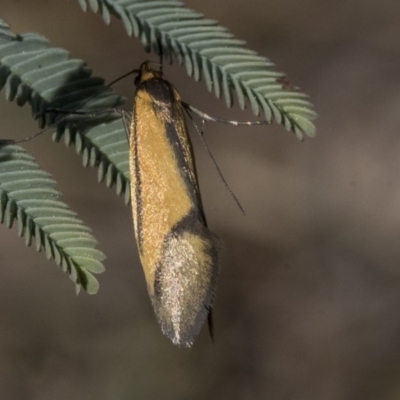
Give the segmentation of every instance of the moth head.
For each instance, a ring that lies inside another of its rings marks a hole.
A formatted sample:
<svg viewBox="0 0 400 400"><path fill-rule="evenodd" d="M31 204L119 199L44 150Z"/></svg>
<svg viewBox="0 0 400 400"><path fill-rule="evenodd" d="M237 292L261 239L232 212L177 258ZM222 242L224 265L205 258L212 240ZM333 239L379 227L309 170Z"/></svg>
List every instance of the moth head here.
<svg viewBox="0 0 400 400"><path fill-rule="evenodd" d="M162 71L162 64L153 61L147 60L143 62L138 70L134 71L138 74L135 79L135 85L137 86L142 83L149 80L154 79L164 79ZM154 64L159 66L160 69L158 71L154 69L150 66L150 64Z"/></svg>

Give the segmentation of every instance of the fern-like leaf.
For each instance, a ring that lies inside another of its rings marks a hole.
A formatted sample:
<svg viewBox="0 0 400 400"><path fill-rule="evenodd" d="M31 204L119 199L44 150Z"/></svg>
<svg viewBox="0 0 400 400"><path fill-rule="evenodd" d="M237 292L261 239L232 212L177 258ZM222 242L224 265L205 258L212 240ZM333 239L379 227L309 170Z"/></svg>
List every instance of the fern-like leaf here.
<svg viewBox="0 0 400 400"><path fill-rule="evenodd" d="M162 54L172 63L172 54L178 62L185 65L188 75L199 81L202 75L209 91L213 91L217 99L223 95L229 109L233 103L233 90L236 94L237 100L241 109L245 109L247 99L253 112L257 117L262 111L268 121L274 121L285 126L287 130L293 131L300 140L305 135L311 137L315 135L315 127L312 121L317 117L306 95L293 89L284 78L284 74L273 70L274 65L271 61L244 47L245 42L237 39L225 28L218 25L217 21L205 19L202 14L186 8L181 1L173 0L77 0L85 12L89 5L93 12L100 12L106 24L110 24L110 13L121 19L129 36L139 37L147 51L153 50L158 55Z"/></svg>
<svg viewBox="0 0 400 400"><path fill-rule="evenodd" d="M24 149L15 145L8 145L0 148L0 222L11 228L14 222L18 222L18 233L20 237L24 237L26 245L30 246L34 241L37 252L44 248L47 259L53 259L67 273L76 285L77 291L82 287L90 294L96 293L99 287L98 282L93 275L104 271L103 261L105 257L99 250L95 249L97 242L91 234L90 229L83 224L64 202L59 201L60 193L55 188L55 182L49 174L40 169L32 156L28 155Z"/></svg>
<svg viewBox="0 0 400 400"><path fill-rule="evenodd" d="M0 90L4 88L7 100L11 101L15 100L20 106L30 102L34 116L42 114L45 110L52 109L89 111L115 108L123 103L123 98L104 86L104 79L91 77L91 72L82 60L70 59L67 51L59 48L51 48L47 39L37 34L24 34L16 37L4 22L0 20L0 53ZM67 146L75 145L76 151L83 156L83 165L98 166L98 178L110 187L116 184L117 194L125 194L125 202L129 203L129 174L128 147L124 127L120 115L107 112L96 116L71 115L67 116L56 113L47 113L40 126L51 126L58 121L57 129L52 138L58 142L63 135Z"/></svg>

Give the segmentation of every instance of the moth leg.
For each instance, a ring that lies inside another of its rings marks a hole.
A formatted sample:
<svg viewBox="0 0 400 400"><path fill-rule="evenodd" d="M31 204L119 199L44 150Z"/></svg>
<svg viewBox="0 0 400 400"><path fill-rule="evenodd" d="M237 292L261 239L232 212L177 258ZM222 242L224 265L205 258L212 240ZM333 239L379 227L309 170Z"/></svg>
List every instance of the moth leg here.
<svg viewBox="0 0 400 400"><path fill-rule="evenodd" d="M185 108L185 109L195 128L199 135L208 154L211 159L213 164L217 171L226 189L229 193L243 214L246 215L244 209L236 196L230 187L222 173L204 137L204 127L205 121L203 118L201 129L197 126L190 112L193 110Z"/></svg>
<svg viewBox="0 0 400 400"><path fill-rule="evenodd" d="M245 125L245 126L258 125L269 125L273 123L270 121L265 120L261 121L240 121L228 120L215 117L209 115L182 101L182 105L185 109L190 111L200 116L204 121L208 121L228 124L236 126L240 126Z"/></svg>
<svg viewBox="0 0 400 400"><path fill-rule="evenodd" d="M120 110L121 112L122 119L124 126L125 131L128 143L129 145L130 131L130 122L132 119L132 113L129 112L125 110Z"/></svg>
<svg viewBox="0 0 400 400"><path fill-rule="evenodd" d="M115 108L108 108L100 110L92 111L67 110L55 108L49 108L38 114L37 118L38 118L42 117L48 113L52 113L63 114L67 116L70 115L84 115L90 117L95 117L104 114L108 114L114 112L120 114L122 110ZM58 123L61 122L60 120Z"/></svg>

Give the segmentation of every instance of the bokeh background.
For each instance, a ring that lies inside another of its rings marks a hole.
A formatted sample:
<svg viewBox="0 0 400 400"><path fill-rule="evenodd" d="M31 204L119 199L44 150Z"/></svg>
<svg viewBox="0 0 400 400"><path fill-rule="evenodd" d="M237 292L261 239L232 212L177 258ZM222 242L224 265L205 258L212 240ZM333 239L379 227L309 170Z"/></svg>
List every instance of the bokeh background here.
<svg viewBox="0 0 400 400"><path fill-rule="evenodd" d="M201 144L193 134L201 186L210 228L224 240L224 259L215 308L215 345L204 328L191 350L177 349L162 335L151 308L134 241L130 210L119 197L96 180L96 170L81 167L81 158L62 144L54 144L45 135L25 145L43 167L55 176L66 201L92 229L107 256L107 272L100 277L101 288L97 296L75 295L73 285L55 264L25 245L15 231L0 225L0 398L14 400L153 399L388 400L400 399L400 104L400 2L396 0L306 0L188 1L187 5L218 21L288 74L291 82L310 94L319 115L317 137L300 142L281 126L240 128L207 123L206 138L226 178L248 214L244 217L230 198ZM48 37L53 45L68 49L73 57L85 59L96 75L112 80L149 58L137 40L128 38L119 20L114 19L107 28L98 15L83 13L75 0L0 0L0 15L16 33L37 32ZM255 118L251 114L225 108L224 102L215 100L202 83L194 83L180 66L166 67L166 74L189 103L216 116L246 120ZM0 137L23 138L39 130L30 117L30 110L5 101L1 94ZM134 88L128 80L115 87L132 102Z"/></svg>

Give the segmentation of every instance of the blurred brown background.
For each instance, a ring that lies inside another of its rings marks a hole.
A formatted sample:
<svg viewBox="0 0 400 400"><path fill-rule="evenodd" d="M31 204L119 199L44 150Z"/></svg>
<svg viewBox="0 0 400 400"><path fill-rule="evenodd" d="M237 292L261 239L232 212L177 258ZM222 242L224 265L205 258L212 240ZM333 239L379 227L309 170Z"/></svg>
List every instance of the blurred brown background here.
<svg viewBox="0 0 400 400"><path fill-rule="evenodd" d="M54 173L65 200L91 227L108 257L98 296L76 295L72 284L55 264L25 245L15 231L0 227L0 398L13 400L156 399L384 400L398 400L400 396L400 39L400 2L396 0L306 0L190 1L186 4L221 22L253 48L277 64L277 69L288 73L291 82L310 94L319 114L317 138L299 142L281 126L244 128L207 124L206 138L228 181L248 214L243 217L225 189L201 144L193 134L203 197L210 227L224 240L224 260L215 309L216 344L212 345L205 328L190 351L176 348L161 333L150 305L135 245L129 208L110 190L96 181L97 171L81 167L81 158L62 144L53 144L45 135L25 145L45 170ZM86 60L95 73L111 81L148 58L137 41L129 38L116 18L108 28L98 15L83 13L75 0L0 0L0 15L16 33L37 32L49 38L54 46L65 47L74 57ZM187 102L214 115L245 120L254 118L252 114L226 109L223 101L216 101L202 83L195 84L176 64L165 71ZM0 137L26 137L38 131L28 108L5 102L1 93ZM132 101L133 87L126 81L115 87Z"/></svg>

